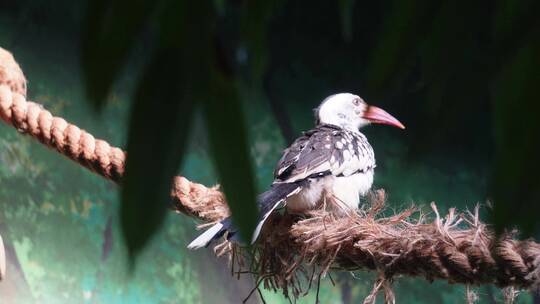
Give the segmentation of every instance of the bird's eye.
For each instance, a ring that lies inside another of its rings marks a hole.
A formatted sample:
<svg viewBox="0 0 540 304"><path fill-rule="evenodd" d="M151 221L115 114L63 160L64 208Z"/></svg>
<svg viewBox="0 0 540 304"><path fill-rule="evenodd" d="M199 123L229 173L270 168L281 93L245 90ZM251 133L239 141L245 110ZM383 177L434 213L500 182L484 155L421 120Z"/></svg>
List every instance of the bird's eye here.
<svg viewBox="0 0 540 304"><path fill-rule="evenodd" d="M355 98L353 99L353 103L355 106L359 106L361 102L359 98Z"/></svg>

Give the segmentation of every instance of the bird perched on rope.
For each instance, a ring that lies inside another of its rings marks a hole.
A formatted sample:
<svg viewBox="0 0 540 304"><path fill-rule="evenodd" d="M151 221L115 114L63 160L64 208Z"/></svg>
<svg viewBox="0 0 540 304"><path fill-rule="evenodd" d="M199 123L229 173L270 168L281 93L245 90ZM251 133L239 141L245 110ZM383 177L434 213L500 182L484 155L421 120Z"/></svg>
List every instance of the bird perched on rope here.
<svg viewBox="0 0 540 304"><path fill-rule="evenodd" d="M376 163L372 147L359 129L370 124L385 124L404 129L404 125L385 111L377 107L369 105L359 96L347 92L328 96L315 111L316 127L306 132L285 150L275 169L273 182L269 190L258 196L260 219L252 237L252 242L255 242L268 216L280 206L285 206L289 212L300 214L318 208L323 208L339 216L345 216L358 208L360 197L366 194L372 186ZM212 241L222 236L227 232L229 238L237 234L229 217L211 227L188 245L191 250L206 246Z"/></svg>

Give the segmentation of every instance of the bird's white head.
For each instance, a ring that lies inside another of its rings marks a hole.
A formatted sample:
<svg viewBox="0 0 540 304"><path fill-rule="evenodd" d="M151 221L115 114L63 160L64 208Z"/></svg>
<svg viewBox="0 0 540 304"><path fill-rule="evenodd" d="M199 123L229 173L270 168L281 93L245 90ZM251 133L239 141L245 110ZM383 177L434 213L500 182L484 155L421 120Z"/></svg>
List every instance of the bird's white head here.
<svg viewBox="0 0 540 304"><path fill-rule="evenodd" d="M362 127L371 123L385 124L404 129L404 125L391 115L385 111L377 107L367 104L363 99L356 95L348 93L338 93L330 96L324 99L320 106L314 110L318 124L332 124L351 131L357 131Z"/></svg>

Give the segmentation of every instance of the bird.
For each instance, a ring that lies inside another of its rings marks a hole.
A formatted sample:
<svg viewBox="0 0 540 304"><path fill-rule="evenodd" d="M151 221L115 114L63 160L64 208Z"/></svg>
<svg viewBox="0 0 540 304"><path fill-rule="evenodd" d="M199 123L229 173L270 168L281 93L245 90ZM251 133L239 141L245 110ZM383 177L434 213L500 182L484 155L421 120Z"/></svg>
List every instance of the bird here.
<svg viewBox="0 0 540 304"><path fill-rule="evenodd" d="M374 152L365 135L360 132L361 128L371 124L385 124L405 130L405 126L394 117L379 107L367 104L361 97L350 93L339 93L326 97L318 107L314 109L316 126L299 137L284 151L274 170L274 180L269 189L258 196L259 221L252 235L251 244L256 241L265 222L274 211L284 206L288 212L295 214L304 214L312 210L323 208L337 216L346 216L359 208L360 198L366 195L372 186L376 164ZM231 218L229 217L211 227L187 245L190 250L205 247L228 232L227 238L238 239Z"/></svg>

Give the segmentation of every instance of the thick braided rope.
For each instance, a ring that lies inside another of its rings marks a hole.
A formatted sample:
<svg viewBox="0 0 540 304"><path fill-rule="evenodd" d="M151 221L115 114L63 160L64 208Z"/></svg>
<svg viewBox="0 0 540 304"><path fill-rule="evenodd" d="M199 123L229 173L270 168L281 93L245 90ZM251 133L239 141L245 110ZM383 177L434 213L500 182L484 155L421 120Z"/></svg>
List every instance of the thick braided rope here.
<svg viewBox="0 0 540 304"><path fill-rule="evenodd" d="M433 223L411 223L403 213L394 217L378 219L374 216L333 219L323 215L300 221L292 221L290 217L275 216L265 228L261 250L271 250L268 260L262 261L260 272L264 274L269 266L272 271L284 265L280 275L274 277L273 285L286 288L286 281L292 277L290 271L295 269L299 255L305 261L317 262L327 268L332 264L343 267L377 269L387 277L398 275L421 275L428 279L445 279L451 282L474 284L493 283L506 287L513 286L523 288L539 286L540 245L532 240L520 241L508 237L497 238L480 223L477 216L469 219L468 227L459 227L456 215L451 211L443 221L438 215ZM121 149L112 147L106 142L95 138L87 132L53 115L38 104L26 100L26 81L20 68L10 53L0 48L0 117L3 121L96 173L113 181L119 183L123 174L126 155ZM223 195L216 186L210 188L190 181L183 177L177 177L172 181L171 197L177 211L208 221L215 221L230 215ZM287 250L294 251L290 254L282 253Z"/></svg>
<svg viewBox="0 0 540 304"><path fill-rule="evenodd" d="M255 260L250 265L249 271L256 274L267 288L284 291L286 295L296 297L308 291L299 282L313 280L313 267L317 266L319 276L323 276L330 270L372 270L380 274L371 296L372 300L381 287L387 295L393 295L389 285L395 278L404 275L409 277L420 276L430 281L440 279L450 282L470 285L493 284L503 288L536 289L540 288L540 245L532 240L519 241L512 238L512 232L496 237L479 218L479 207L472 213L458 214L452 208L444 218L440 216L435 204L431 206L435 215L435 220L430 221L415 209L410 209L390 217L380 216L385 200L384 190L375 191L364 209L347 217L335 217L323 211L313 211L306 220L290 214L276 214L269 218L256 249ZM215 248L218 255L227 255L243 269L243 263L235 252L242 249L235 244L226 241Z"/></svg>
<svg viewBox="0 0 540 304"><path fill-rule="evenodd" d="M451 208L445 218L441 218L435 204L431 205L436 217L434 221L416 220L411 219L412 210L388 218L371 215L355 215L349 218L330 219L318 216L298 222L291 227L290 233L303 251L307 259L315 258L323 249L333 253L335 257L335 263L344 268L366 268L382 272L385 276L391 278L397 275L422 276L429 280L443 279L453 283L474 284L495 284L502 287L511 286L522 288L537 288L540 282L540 244L530 240L519 241L512 238L511 234L506 234L496 237L479 219L479 210L478 205L474 213L458 214ZM384 201L384 192L379 191L378 201Z"/></svg>
<svg viewBox="0 0 540 304"><path fill-rule="evenodd" d="M119 148L110 146L106 141L94 138L91 134L83 130L59 117L55 117L40 105L26 100L26 80L21 69L9 52L0 47L0 118L23 134L27 134L38 140L43 144L55 150L94 172L115 182L119 183L124 172L126 153ZM227 216L229 212L222 193L217 186L209 188L201 184L191 182L185 178L178 176L172 181L171 197L176 211L210 221L214 221Z"/></svg>

